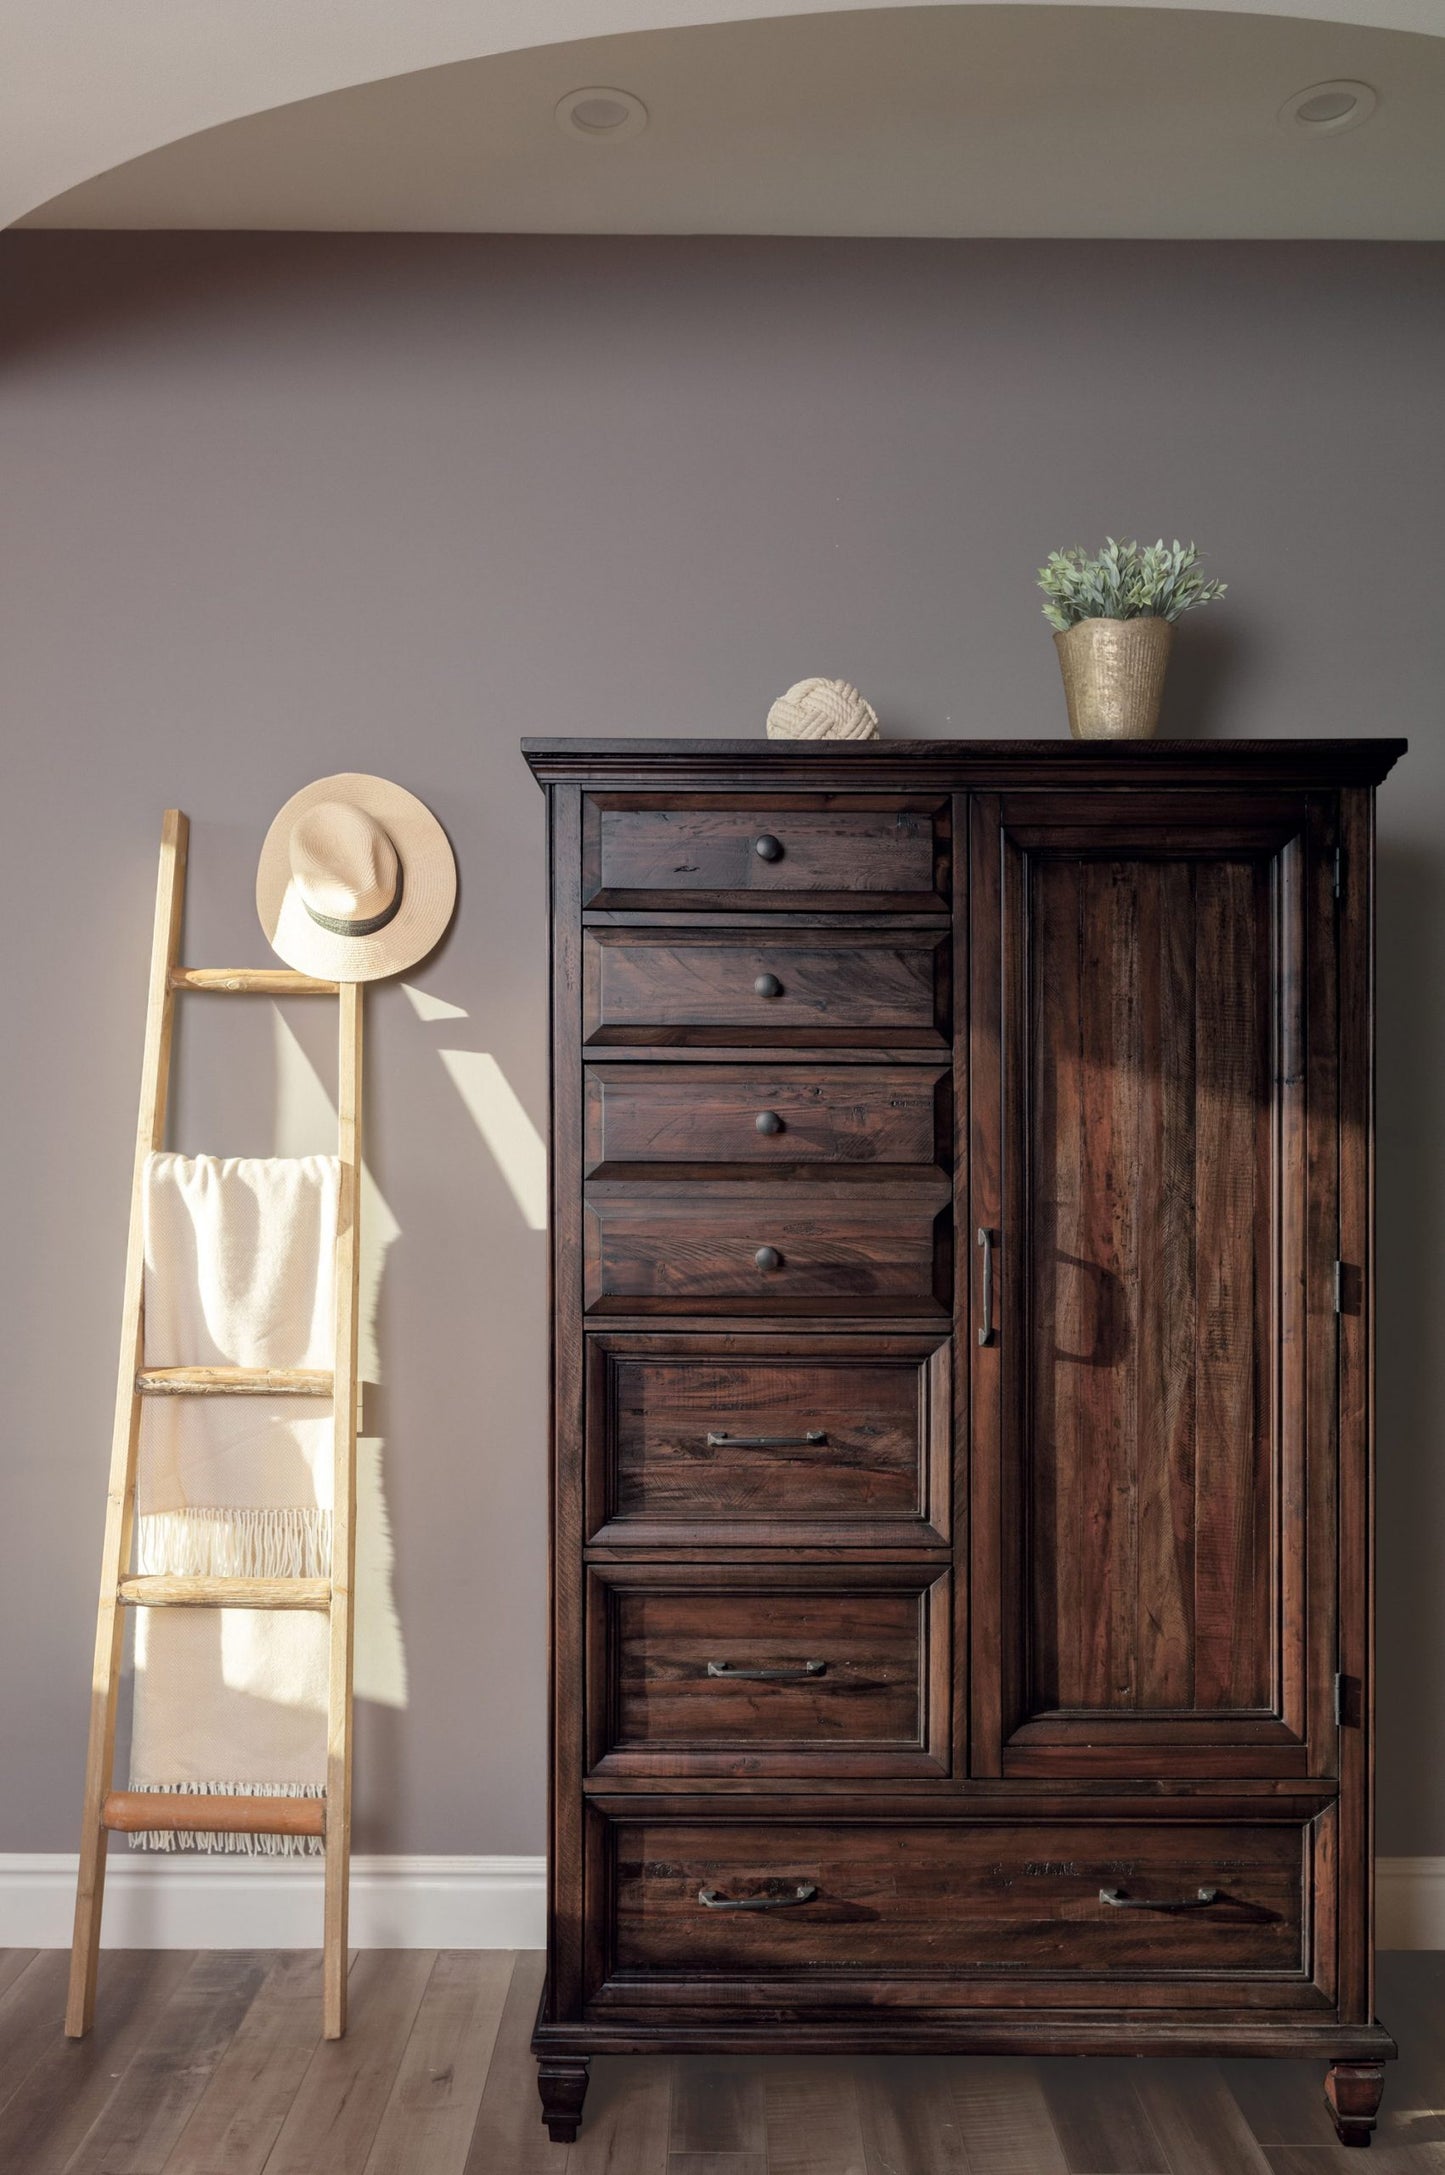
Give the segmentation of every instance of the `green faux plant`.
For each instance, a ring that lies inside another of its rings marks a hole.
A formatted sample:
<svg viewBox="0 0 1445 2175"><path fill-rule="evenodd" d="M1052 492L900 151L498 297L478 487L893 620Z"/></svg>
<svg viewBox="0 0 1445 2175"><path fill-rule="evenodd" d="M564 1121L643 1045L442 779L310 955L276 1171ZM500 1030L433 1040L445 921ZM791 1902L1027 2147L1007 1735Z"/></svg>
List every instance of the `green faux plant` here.
<svg viewBox="0 0 1445 2175"><path fill-rule="evenodd" d="M1223 596L1227 585L1203 578L1199 570L1199 553L1194 543L1166 545L1162 539L1147 547L1108 538L1102 551L1090 554L1081 547L1051 553L1037 580L1049 600L1042 609L1051 626L1062 632L1087 618L1126 619L1151 616L1174 622L1187 611Z"/></svg>

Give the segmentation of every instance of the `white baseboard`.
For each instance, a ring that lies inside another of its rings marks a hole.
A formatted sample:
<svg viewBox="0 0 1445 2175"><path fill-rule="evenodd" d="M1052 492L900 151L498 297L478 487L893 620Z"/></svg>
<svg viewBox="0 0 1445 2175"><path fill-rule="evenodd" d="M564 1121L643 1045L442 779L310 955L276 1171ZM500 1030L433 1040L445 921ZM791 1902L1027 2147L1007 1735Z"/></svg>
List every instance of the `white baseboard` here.
<svg viewBox="0 0 1445 2175"><path fill-rule="evenodd" d="M1376 1862L1377 1945L1382 1949L1445 1949L1445 1857L1380 1858Z"/></svg>
<svg viewBox="0 0 1445 2175"><path fill-rule="evenodd" d="M105 1946L146 1948L302 1948L320 1945L322 1875L319 1861L112 1853L108 1865L103 1925ZM421 1857L355 1857L352 1863L351 1940L359 1948L539 1948L545 1941L545 1860L532 1857ZM0 1854L0 1947L64 1947L70 1942L76 1868L74 1855ZM1377 1862L1378 1944L1383 1949L1445 1949L1445 1857L1384 1858Z"/></svg>
<svg viewBox="0 0 1445 2175"><path fill-rule="evenodd" d="M322 1867L318 1859L110 1853L102 1925L106 1948L307 1948L321 1945ZM352 1859L350 1939L357 1948L539 1948L545 1944L545 1859L538 1857L356 1857ZM66 1947L70 1944L77 1864L75 1854L0 1854L0 1947Z"/></svg>

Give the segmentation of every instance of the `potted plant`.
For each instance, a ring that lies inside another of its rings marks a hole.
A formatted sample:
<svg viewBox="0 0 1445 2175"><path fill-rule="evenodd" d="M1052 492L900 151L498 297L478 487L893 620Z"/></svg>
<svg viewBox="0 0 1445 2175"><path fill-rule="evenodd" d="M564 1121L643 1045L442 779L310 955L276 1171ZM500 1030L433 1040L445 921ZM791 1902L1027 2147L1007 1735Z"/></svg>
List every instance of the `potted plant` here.
<svg viewBox="0 0 1445 2175"><path fill-rule="evenodd" d="M1225 594L1225 583L1202 578L1196 545L1158 542L1146 547L1109 538L1101 552L1089 553L1080 548L1052 553L1037 578L1047 597L1043 614L1052 626L1063 674L1071 732L1076 739L1149 738L1156 733L1164 678L1177 620L1186 612Z"/></svg>

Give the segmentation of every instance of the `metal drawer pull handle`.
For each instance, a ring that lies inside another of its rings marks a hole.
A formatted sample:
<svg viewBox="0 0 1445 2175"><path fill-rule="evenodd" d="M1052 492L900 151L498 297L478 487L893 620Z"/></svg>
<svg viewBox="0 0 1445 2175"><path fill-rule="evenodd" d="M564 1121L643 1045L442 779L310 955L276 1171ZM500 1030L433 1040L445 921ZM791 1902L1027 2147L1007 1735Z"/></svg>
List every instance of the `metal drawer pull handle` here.
<svg viewBox="0 0 1445 2175"><path fill-rule="evenodd" d="M808 1430L801 1436L778 1435L734 1436L725 1431L707 1432L706 1447L782 1448L824 1445L828 1441L826 1430Z"/></svg>
<svg viewBox="0 0 1445 2175"><path fill-rule="evenodd" d="M707 1677L712 1678L723 1678L736 1680L785 1682L819 1677L826 1673L827 1664L820 1660L808 1660L796 1666L750 1667L732 1664L726 1661L710 1661L707 1665Z"/></svg>
<svg viewBox="0 0 1445 2175"><path fill-rule="evenodd" d="M782 858L784 849L780 841L772 834L763 834L756 839L754 845L755 854L765 862L776 862Z"/></svg>
<svg viewBox="0 0 1445 2175"><path fill-rule="evenodd" d="M818 1892L815 1883L803 1882L798 1884L793 1894L775 1897L728 1898L713 1889L703 1888L698 1891L698 1903L712 1910L759 1911L788 1908L807 1903L814 1899Z"/></svg>
<svg viewBox="0 0 1445 2175"><path fill-rule="evenodd" d="M784 1131L784 1122L776 1111L764 1110L757 1115L754 1122L756 1132L765 1135L775 1135Z"/></svg>
<svg viewBox="0 0 1445 2175"><path fill-rule="evenodd" d="M1217 1887L1201 1886L1194 1898L1178 1900L1164 1900L1128 1897L1119 1888L1100 1888L1099 1901L1119 1908L1178 1912L1205 1908L1220 1900L1221 1891Z"/></svg>
<svg viewBox="0 0 1445 2175"><path fill-rule="evenodd" d="M980 1346L987 1345L993 1337L993 1246L992 1231L980 1226L977 1231L977 1245L982 1250L981 1319L977 1334Z"/></svg>
<svg viewBox="0 0 1445 2175"><path fill-rule="evenodd" d="M763 973L756 977L753 985L755 993L760 997L770 999L782 996L782 983L773 973Z"/></svg>
<svg viewBox="0 0 1445 2175"><path fill-rule="evenodd" d="M779 1251L773 1247L765 1245L757 1249L754 1256L755 1264L761 1271L775 1271L782 1266L782 1257Z"/></svg>

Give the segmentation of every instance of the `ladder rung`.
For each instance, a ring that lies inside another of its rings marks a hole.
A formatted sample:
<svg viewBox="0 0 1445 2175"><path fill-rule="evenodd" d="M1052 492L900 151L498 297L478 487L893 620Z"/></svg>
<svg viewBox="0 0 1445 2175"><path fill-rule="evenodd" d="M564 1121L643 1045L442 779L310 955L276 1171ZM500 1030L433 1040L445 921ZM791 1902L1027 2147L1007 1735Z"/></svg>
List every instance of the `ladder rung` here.
<svg viewBox="0 0 1445 2175"><path fill-rule="evenodd" d="M150 1607L203 1607L269 1610L329 1610L331 1595L329 1579L280 1578L243 1578L198 1576L150 1575L123 1578L118 1587L119 1598L127 1605Z"/></svg>
<svg viewBox="0 0 1445 2175"><path fill-rule="evenodd" d="M112 1791L103 1800L102 1825L109 1830L133 1834L155 1830L298 1835L325 1835L325 1799L257 1796L231 1796L145 1791Z"/></svg>
<svg viewBox="0 0 1445 2175"><path fill-rule="evenodd" d="M245 993L281 996L337 995L340 987L336 982L313 977L288 969L178 968L169 971L170 989L217 993Z"/></svg>
<svg viewBox="0 0 1445 2175"><path fill-rule="evenodd" d="M142 1395L284 1395L331 1398L334 1385L332 1370L312 1369L262 1369L219 1366L144 1368L136 1374L136 1388Z"/></svg>

